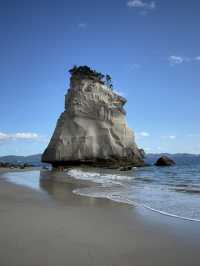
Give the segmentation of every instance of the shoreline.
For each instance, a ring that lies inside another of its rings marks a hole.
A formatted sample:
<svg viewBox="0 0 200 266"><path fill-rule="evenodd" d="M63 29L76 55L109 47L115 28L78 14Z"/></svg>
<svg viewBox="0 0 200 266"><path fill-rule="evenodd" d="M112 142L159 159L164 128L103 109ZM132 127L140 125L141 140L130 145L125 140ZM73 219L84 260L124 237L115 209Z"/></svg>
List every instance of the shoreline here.
<svg viewBox="0 0 200 266"><path fill-rule="evenodd" d="M67 265L71 266L76 265L123 265L127 266L138 265L171 265L194 266L199 265L199 251L200 237L198 233L200 227L197 223L193 223L170 217L165 216L146 210L142 210L136 207L106 199L99 199L77 195L72 192L77 185L73 183L69 184L48 182L41 184L44 193L4 180L0 176L0 244L2 248L0 250L0 262L1 266L24 265L49 265Z"/></svg>
<svg viewBox="0 0 200 266"><path fill-rule="evenodd" d="M148 211L156 213L160 215L182 220L186 221L191 222L199 223L200 221L199 219L195 219L177 215L175 214L169 213L161 210L155 209L147 205L141 204L136 203L138 202L127 202L108 197L104 197L92 196L88 194L87 195L77 191L83 188L95 187L98 183L94 181L90 180L83 180L70 176L69 175L66 180L66 175L64 176L64 180L60 179L55 181L55 182L63 184L64 183L73 186L72 193L78 196L85 197L93 198L99 200L106 200L114 202L118 204L126 205L131 207L142 208L148 210ZM48 173L48 174L53 172L45 170L44 170L40 167L29 167L25 169L18 169L15 171L16 169L13 169L13 171L9 171L9 168L3 168L3 171L0 170L0 176L1 178L1 174L5 173L14 172L22 172L35 171L40 171L38 170ZM15 185L24 186L25 188L32 189L34 189L29 186L24 184L16 183L13 181L5 179L5 181L15 184ZM63 172L56 172L55 170L54 174L58 174L61 173L61 177L63 174ZM41 189L35 189L41 192ZM100 187L103 184L99 183ZM45 181L49 181L48 179Z"/></svg>
<svg viewBox="0 0 200 266"><path fill-rule="evenodd" d="M17 168L12 168L0 167L0 175L4 173L13 172L23 172L37 170L42 170L42 168L40 167L27 167L23 169Z"/></svg>

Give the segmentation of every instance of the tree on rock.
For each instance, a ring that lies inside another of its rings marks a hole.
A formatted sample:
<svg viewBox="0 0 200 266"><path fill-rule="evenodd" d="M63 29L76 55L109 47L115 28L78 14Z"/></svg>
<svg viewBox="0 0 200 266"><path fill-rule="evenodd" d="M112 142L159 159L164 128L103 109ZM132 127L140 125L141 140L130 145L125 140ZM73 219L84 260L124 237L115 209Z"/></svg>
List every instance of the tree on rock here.
<svg viewBox="0 0 200 266"><path fill-rule="evenodd" d="M77 67L76 65L71 69L70 68L69 73L72 75L83 75L87 77L88 78L94 79L102 83L103 84L105 84L108 88L113 89L112 80L110 76L111 75L106 75L106 76L100 72L96 72L98 71L92 69L86 65L81 66Z"/></svg>
<svg viewBox="0 0 200 266"><path fill-rule="evenodd" d="M105 78L106 79L106 83L105 83L107 86L108 87L111 89L113 89L112 80L111 76L107 74Z"/></svg>

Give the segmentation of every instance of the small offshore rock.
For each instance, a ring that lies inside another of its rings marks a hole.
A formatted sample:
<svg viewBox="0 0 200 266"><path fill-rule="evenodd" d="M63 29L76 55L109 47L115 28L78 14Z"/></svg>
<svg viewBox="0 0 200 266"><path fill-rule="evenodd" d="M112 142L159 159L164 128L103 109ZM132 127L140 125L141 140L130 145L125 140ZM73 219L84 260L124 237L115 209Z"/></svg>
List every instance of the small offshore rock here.
<svg viewBox="0 0 200 266"><path fill-rule="evenodd" d="M175 165L175 162L173 160L166 156L164 156L160 157L156 162L155 165L158 166L170 166Z"/></svg>

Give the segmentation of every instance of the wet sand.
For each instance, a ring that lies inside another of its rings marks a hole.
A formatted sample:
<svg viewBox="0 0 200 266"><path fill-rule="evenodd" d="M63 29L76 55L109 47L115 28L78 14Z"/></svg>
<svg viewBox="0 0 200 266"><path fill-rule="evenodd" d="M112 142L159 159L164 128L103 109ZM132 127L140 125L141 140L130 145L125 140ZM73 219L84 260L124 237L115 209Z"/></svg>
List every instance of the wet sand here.
<svg viewBox="0 0 200 266"><path fill-rule="evenodd" d="M0 266L42 266L46 265L51 266L77 266L81 265L102 266L110 266L114 265L118 266L147 266L180 266L200 266L199 252L200 246L200 223L186 221L162 215L140 208L114 202L108 200L83 197L73 194L72 190L82 185L80 182L70 182L66 184L44 181L40 183L41 191L34 190L8 182L0 177Z"/></svg>

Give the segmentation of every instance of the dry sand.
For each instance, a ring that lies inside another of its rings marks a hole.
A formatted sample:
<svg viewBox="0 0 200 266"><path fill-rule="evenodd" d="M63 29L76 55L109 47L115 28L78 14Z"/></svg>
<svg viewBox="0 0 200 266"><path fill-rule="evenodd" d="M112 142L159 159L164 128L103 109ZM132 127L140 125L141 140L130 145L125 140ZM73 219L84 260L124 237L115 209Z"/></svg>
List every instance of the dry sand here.
<svg viewBox="0 0 200 266"><path fill-rule="evenodd" d="M0 177L0 266L83 266L87 265L96 266L135 266L170 266L200 266L200 260L199 254L200 248L200 223L187 221L165 216L139 208L113 202L108 200L83 197L72 194L72 190L78 186L74 183L64 184L49 182L41 182L42 191L37 191L10 183Z"/></svg>

